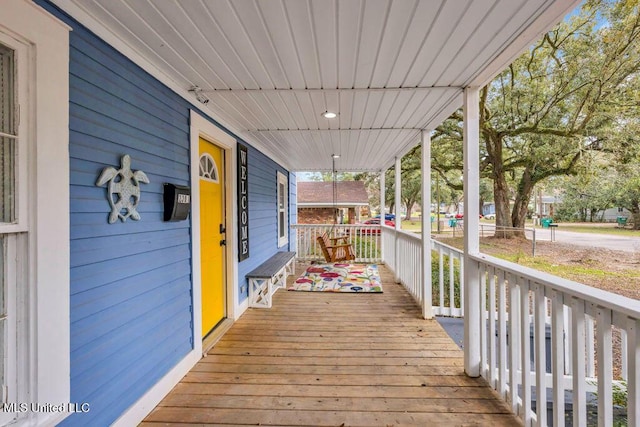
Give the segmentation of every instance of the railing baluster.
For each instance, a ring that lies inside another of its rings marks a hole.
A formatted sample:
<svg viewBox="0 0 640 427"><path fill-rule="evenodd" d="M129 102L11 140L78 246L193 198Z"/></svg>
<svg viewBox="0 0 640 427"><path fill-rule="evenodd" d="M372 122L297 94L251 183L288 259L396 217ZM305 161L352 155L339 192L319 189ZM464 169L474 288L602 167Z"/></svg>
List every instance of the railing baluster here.
<svg viewBox="0 0 640 427"><path fill-rule="evenodd" d="M540 284L536 284L535 289L535 321L534 326L535 348L536 392L536 414L538 426L547 426L547 420L546 373L546 317L547 307L545 295L545 287Z"/></svg>
<svg viewBox="0 0 640 427"><path fill-rule="evenodd" d="M573 329L569 326L571 325L570 314L570 308L568 304L565 304L564 309L564 329L566 337L565 338L565 344L564 348L565 352L564 358L565 366L565 370L566 374L571 375L573 371L572 366L572 360L573 337L572 339Z"/></svg>
<svg viewBox="0 0 640 427"><path fill-rule="evenodd" d="M506 400L507 382L507 368L508 364L507 353L507 326L508 316L506 306L506 292L505 273L502 271L498 271L498 286L499 302L498 319L499 323L498 332L499 349L498 362L498 392L502 398Z"/></svg>
<svg viewBox="0 0 640 427"><path fill-rule="evenodd" d="M627 322L626 330L627 334L627 373L628 377L627 382L628 391L627 398L627 420L629 426L640 426L640 320L629 318Z"/></svg>
<svg viewBox="0 0 640 427"><path fill-rule="evenodd" d="M489 334L488 338L489 352L489 371L488 380L492 388L496 389L496 323L496 291L495 268L489 266L488 271L488 283L489 289L488 293L489 303Z"/></svg>
<svg viewBox="0 0 640 427"><path fill-rule="evenodd" d="M518 414L518 373L520 357L519 352L518 338L519 302L519 289L517 285L516 277L510 274L508 277L509 293L509 333L508 338L510 359L509 366L509 381L511 409L514 414Z"/></svg>
<svg viewBox="0 0 640 427"><path fill-rule="evenodd" d="M450 251L449 256L449 306L450 314L453 315L455 308L455 294L454 296L455 288L455 278L454 259L453 255Z"/></svg>
<svg viewBox="0 0 640 427"><path fill-rule="evenodd" d="M426 299L425 290L423 284L422 277L424 266L422 262L422 245L420 241L416 240L414 242L414 279L417 287L421 296L421 306L425 303Z"/></svg>
<svg viewBox="0 0 640 427"><path fill-rule="evenodd" d="M628 347L627 334L626 329L619 329L621 337L621 349L620 353L621 357L621 374L622 380L627 381L628 377Z"/></svg>
<svg viewBox="0 0 640 427"><path fill-rule="evenodd" d="M520 284L520 318L521 370L521 390L522 412L521 417L525 426L530 426L532 421L531 414L531 364L530 360L531 350L531 334L530 330L531 326L530 317L530 301L529 296L530 284L527 279L519 280Z"/></svg>
<svg viewBox="0 0 640 427"><path fill-rule="evenodd" d="M571 298L572 327L573 334L572 339L572 358L573 390L572 394L573 408L573 418L574 426L586 426L586 393L585 370L585 304L583 300L573 297Z"/></svg>
<svg viewBox="0 0 640 427"><path fill-rule="evenodd" d="M420 241L414 241L415 249L414 255L415 259L415 277L416 283L420 291L422 297L421 301L423 306L427 301L426 291L423 280L422 281L423 270L426 271L425 265L423 265L422 249L422 245ZM428 281L432 280L429 276Z"/></svg>
<svg viewBox="0 0 640 427"><path fill-rule="evenodd" d="M585 325L586 333L585 331L586 353L586 376L591 378L596 377L595 366L595 334L594 319L588 315L585 320Z"/></svg>
<svg viewBox="0 0 640 427"><path fill-rule="evenodd" d="M463 312L464 314L464 309L465 301L463 297L464 293L465 284L463 279L464 277L464 264L463 260L464 258L462 253L461 252L458 254L459 264L459 281L460 287L459 285L460 299L460 313L461 317Z"/></svg>
<svg viewBox="0 0 640 427"><path fill-rule="evenodd" d="M480 345L481 359L480 372L483 377L487 377L488 362L487 361L487 301L486 292L487 288L486 279L486 268L484 264L480 264L479 270L480 298L480 320L481 324L480 333Z"/></svg>
<svg viewBox="0 0 640 427"><path fill-rule="evenodd" d="M565 318L564 314L565 310L564 299L562 293L554 290L552 298L552 361L553 383L553 426L561 426L565 424L564 382L565 366L564 360L565 356L564 328L565 324Z"/></svg>
<svg viewBox="0 0 640 427"><path fill-rule="evenodd" d="M611 310L599 307L597 309L597 335L598 381L598 426L602 426L609 427L613 425L613 409L612 382L613 378L612 359L612 334L611 323L612 319Z"/></svg>
<svg viewBox="0 0 640 427"><path fill-rule="evenodd" d="M443 248L439 246L438 250L439 256L439 275L438 273L439 281L439 292L440 310L444 310L444 295L445 291L444 286L444 259ZM444 315L445 313L441 311L440 314Z"/></svg>

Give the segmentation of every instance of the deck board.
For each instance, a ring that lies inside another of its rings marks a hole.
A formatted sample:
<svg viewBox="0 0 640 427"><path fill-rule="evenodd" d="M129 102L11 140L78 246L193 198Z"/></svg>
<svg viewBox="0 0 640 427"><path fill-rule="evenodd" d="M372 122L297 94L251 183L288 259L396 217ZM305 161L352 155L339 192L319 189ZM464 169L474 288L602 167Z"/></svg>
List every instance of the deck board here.
<svg viewBox="0 0 640 427"><path fill-rule="evenodd" d="M273 309L249 309L208 353L149 415L142 425L191 425L195 424L317 426L478 425L508 426L521 424L482 379L466 377L463 372L463 354L436 321L421 320L419 309L405 290L393 282L389 271L380 265L384 294L334 294L278 291L275 295Z"/></svg>

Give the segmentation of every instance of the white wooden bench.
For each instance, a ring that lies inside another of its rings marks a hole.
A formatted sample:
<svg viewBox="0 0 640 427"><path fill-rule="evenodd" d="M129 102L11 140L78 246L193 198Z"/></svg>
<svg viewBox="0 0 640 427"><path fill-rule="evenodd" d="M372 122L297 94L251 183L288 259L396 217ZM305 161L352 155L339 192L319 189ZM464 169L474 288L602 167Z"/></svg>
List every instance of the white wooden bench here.
<svg viewBox="0 0 640 427"><path fill-rule="evenodd" d="M272 295L280 288L286 288L286 280L289 275L295 274L295 252L278 252L252 271L246 275L248 280L249 292L249 307L258 308L272 308Z"/></svg>

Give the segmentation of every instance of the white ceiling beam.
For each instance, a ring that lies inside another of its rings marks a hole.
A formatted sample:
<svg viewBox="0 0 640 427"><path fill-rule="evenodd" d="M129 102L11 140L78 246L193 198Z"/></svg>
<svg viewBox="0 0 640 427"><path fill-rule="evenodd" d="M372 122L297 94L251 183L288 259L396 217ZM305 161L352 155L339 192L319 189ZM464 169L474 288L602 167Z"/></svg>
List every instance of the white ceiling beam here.
<svg viewBox="0 0 640 427"><path fill-rule="evenodd" d="M423 129L419 128L399 127L386 127L384 128L336 128L332 129L310 128L281 129L272 128L266 129L247 129L246 131L251 133L272 132L298 132L303 131L326 132L353 131L358 131L356 132L365 131L419 131Z"/></svg>
<svg viewBox="0 0 640 427"><path fill-rule="evenodd" d="M221 93L219 94L230 93L293 93L360 93L383 92L402 92L433 91L457 89L461 91L465 88L454 86L423 86L421 87L384 87L362 88L283 88L261 89L208 89L200 88L203 93L212 94Z"/></svg>

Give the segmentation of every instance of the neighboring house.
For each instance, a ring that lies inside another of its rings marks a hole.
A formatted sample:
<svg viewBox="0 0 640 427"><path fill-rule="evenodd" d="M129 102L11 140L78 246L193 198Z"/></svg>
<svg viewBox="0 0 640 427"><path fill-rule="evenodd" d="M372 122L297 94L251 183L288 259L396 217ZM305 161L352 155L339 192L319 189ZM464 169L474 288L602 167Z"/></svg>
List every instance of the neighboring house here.
<svg viewBox="0 0 640 427"><path fill-rule="evenodd" d="M561 203L561 198L557 196L549 195L540 195L532 198L531 203L532 201L533 206L530 206L537 215L542 218L545 217L553 217L555 212L556 204Z"/></svg>
<svg viewBox="0 0 640 427"><path fill-rule="evenodd" d="M615 222L619 216L620 217L629 218L630 222L633 214L629 210L625 208L618 207L614 208L607 209L601 213L601 220L605 222Z"/></svg>
<svg viewBox="0 0 640 427"><path fill-rule="evenodd" d="M331 224L335 220L339 223L344 223L346 218L347 222L351 224L359 222L363 210L368 210L369 204L367 192L363 181L340 181L334 182L297 182L297 198L298 224Z"/></svg>
<svg viewBox="0 0 640 427"><path fill-rule="evenodd" d="M539 196L532 199L529 205L530 212L536 212L538 216L542 217L553 216L555 207L555 204L559 202L559 198L555 196ZM495 202L485 202L482 207L482 214L485 216L495 216L496 213Z"/></svg>
<svg viewBox="0 0 640 427"><path fill-rule="evenodd" d="M495 203L491 202L485 202L482 207L482 212L480 213L484 216L495 216Z"/></svg>

